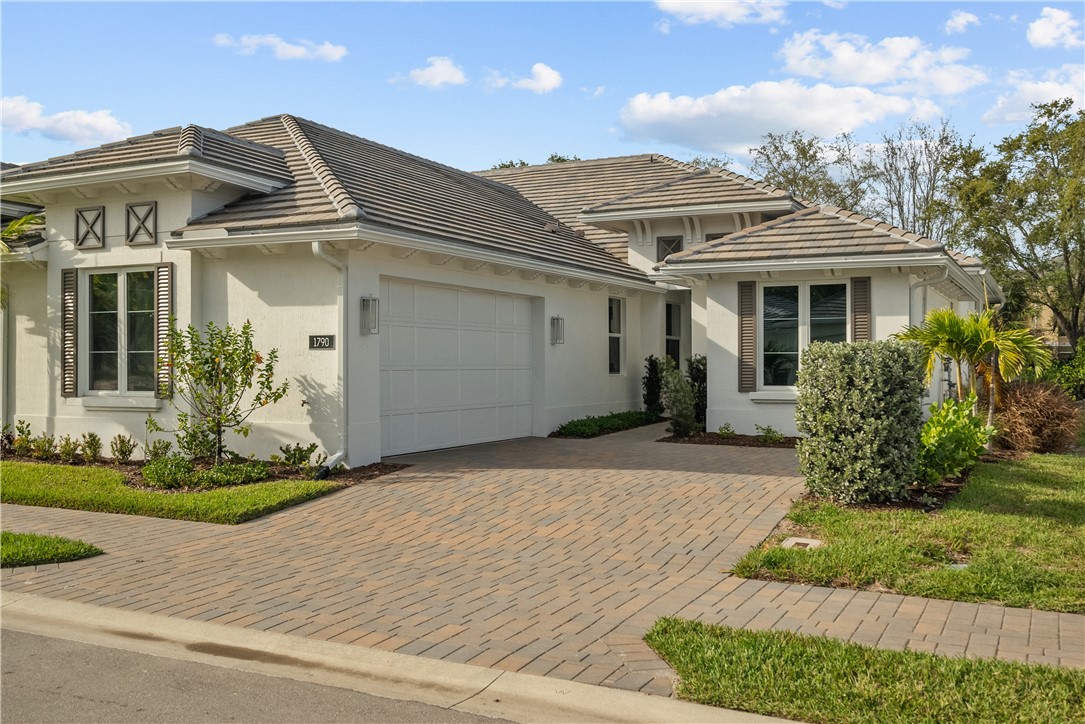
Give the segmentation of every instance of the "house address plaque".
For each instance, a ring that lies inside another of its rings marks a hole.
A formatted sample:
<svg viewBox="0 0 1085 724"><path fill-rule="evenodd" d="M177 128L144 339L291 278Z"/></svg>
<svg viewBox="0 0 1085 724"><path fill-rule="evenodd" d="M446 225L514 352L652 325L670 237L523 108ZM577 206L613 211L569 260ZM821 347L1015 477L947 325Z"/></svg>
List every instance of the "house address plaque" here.
<svg viewBox="0 0 1085 724"><path fill-rule="evenodd" d="M336 339L335 335L309 335L309 350L322 349L335 349L335 345Z"/></svg>

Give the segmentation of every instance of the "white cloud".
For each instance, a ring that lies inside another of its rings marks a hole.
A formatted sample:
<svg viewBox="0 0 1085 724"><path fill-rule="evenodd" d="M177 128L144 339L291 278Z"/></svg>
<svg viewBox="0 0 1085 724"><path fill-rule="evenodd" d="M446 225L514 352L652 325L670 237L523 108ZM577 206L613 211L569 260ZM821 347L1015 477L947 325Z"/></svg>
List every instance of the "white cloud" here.
<svg viewBox="0 0 1085 724"><path fill-rule="evenodd" d="M461 85L467 82L467 78L461 67L454 64L451 58L443 56L434 56L426 59L429 65L423 68L412 69L408 74L409 79L418 85L433 88L439 88L446 85Z"/></svg>
<svg viewBox="0 0 1085 724"><path fill-rule="evenodd" d="M824 83L806 87L794 79L779 82L759 82L749 86L730 86L713 94L697 97L641 93L630 99L620 112L620 120L625 132L633 139L671 143L700 151L744 155L749 147L756 146L766 132L785 132L795 127L796 119L800 119L804 130L826 137L853 130L891 116L908 116L924 119L936 118L942 111L930 101L883 94L861 87L835 87Z"/></svg>
<svg viewBox="0 0 1085 724"><path fill-rule="evenodd" d="M1069 49L1085 46L1080 29L1080 22L1075 19L1069 11L1055 8L1043 7L1041 17L1029 24L1027 34L1028 42L1035 47L1061 47Z"/></svg>
<svg viewBox="0 0 1085 724"><path fill-rule="evenodd" d="M979 17L971 13L959 10L955 10L945 24L943 29L946 34L964 33L971 24L980 25Z"/></svg>
<svg viewBox="0 0 1085 724"><path fill-rule="evenodd" d="M512 87L531 91L537 94L549 93L562 85L563 81L562 75L557 71L542 62L533 64L531 71L531 77L518 80L511 83Z"/></svg>
<svg viewBox="0 0 1085 724"><path fill-rule="evenodd" d="M100 143L120 140L132 135L131 126L113 116L110 110L87 111L83 110L64 111L44 116L42 104L31 101L25 96L5 97L0 100L0 122L4 128L16 133L37 133L49 139L84 144Z"/></svg>
<svg viewBox="0 0 1085 724"><path fill-rule="evenodd" d="M930 48L918 37L887 37L873 45L863 35L827 33L814 29L803 33L796 33L784 43L780 53L785 62L785 70L793 74L844 83L875 86L882 85L888 92L945 95L955 95L987 81L987 76L979 67L960 64L970 53L967 49L954 47Z"/></svg>
<svg viewBox="0 0 1085 724"><path fill-rule="evenodd" d="M335 45L327 41L319 44L306 40L299 40L294 43L285 42L280 36L274 34L252 35L244 35L237 39L226 33L219 33L214 36L213 41L216 46L226 48L235 48L240 55L253 55L262 47L270 47L278 60L316 60L328 62L338 62L349 52L345 46Z"/></svg>
<svg viewBox="0 0 1085 724"><path fill-rule="evenodd" d="M848 3L837 0L823 0L822 4L832 9L840 10L846 7Z"/></svg>
<svg viewBox="0 0 1085 724"><path fill-rule="evenodd" d="M736 0L707 2L703 0L657 0L656 5L659 10L674 16L683 23L689 25L712 23L722 28L727 28L741 24L769 24L786 22L785 8L787 3L782 0Z"/></svg>
<svg viewBox="0 0 1085 724"><path fill-rule="evenodd" d="M592 99L598 98L606 92L606 86L600 85L593 88L589 87L581 87L580 90Z"/></svg>
<svg viewBox="0 0 1085 724"><path fill-rule="evenodd" d="M1033 115L1032 104L1042 103L1061 98L1072 97L1078 109L1085 106L1085 65L1068 64L1056 69L1049 70L1038 79L1026 70L1011 71L1004 80L1010 87L1010 92L999 96L994 106L985 113L981 120L988 125L1003 123L1020 123L1030 120Z"/></svg>

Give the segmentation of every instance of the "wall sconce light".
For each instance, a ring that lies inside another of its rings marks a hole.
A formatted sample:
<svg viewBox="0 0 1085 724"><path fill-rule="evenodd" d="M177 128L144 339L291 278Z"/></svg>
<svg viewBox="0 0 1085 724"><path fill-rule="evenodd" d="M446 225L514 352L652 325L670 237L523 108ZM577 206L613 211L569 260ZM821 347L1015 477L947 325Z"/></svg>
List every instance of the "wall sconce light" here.
<svg viewBox="0 0 1085 724"><path fill-rule="evenodd" d="M360 298L360 333L364 335L375 334L379 334L379 299L371 295L367 295Z"/></svg>
<svg viewBox="0 0 1085 724"><path fill-rule="evenodd" d="M560 316L552 316L550 322L550 341L551 345L564 344L564 319Z"/></svg>

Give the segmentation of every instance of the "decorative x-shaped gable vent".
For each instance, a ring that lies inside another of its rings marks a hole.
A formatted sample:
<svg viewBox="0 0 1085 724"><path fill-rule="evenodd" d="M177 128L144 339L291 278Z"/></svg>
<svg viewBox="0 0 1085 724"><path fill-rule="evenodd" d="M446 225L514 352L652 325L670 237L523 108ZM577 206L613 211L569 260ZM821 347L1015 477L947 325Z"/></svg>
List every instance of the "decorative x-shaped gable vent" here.
<svg viewBox="0 0 1085 724"><path fill-rule="evenodd" d="M88 208L76 210L76 223L75 246L80 249L99 248L103 247L105 238L104 227L104 206Z"/></svg>
<svg viewBox="0 0 1085 724"><path fill-rule="evenodd" d="M156 243L156 201L126 204L126 245L146 245Z"/></svg>

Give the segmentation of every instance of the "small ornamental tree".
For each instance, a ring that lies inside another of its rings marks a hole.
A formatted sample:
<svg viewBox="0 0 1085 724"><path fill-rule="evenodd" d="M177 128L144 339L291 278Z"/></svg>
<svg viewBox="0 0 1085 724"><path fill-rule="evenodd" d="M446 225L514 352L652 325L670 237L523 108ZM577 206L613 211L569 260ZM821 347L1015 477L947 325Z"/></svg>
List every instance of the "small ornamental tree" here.
<svg viewBox="0 0 1085 724"><path fill-rule="evenodd" d="M707 410L707 386L708 382L707 369L707 358L703 355L695 354L686 359L687 367L686 375L695 398L695 418L701 430L705 427Z"/></svg>
<svg viewBox="0 0 1085 724"><path fill-rule="evenodd" d="M223 440L225 431L229 429L247 438L252 426L245 422L257 410L286 396L289 382L275 385L274 378L277 350L273 349L265 356L254 349L252 327L247 320L239 330L229 324L221 328L209 321L203 334L191 324L183 331L172 325L167 340L168 358L159 362L170 366L173 386L172 395L175 407L179 398L188 406L187 410L178 409L178 442L182 449L188 448L190 454L208 446L193 443L198 440L209 442L216 466L221 463L225 449Z"/></svg>

